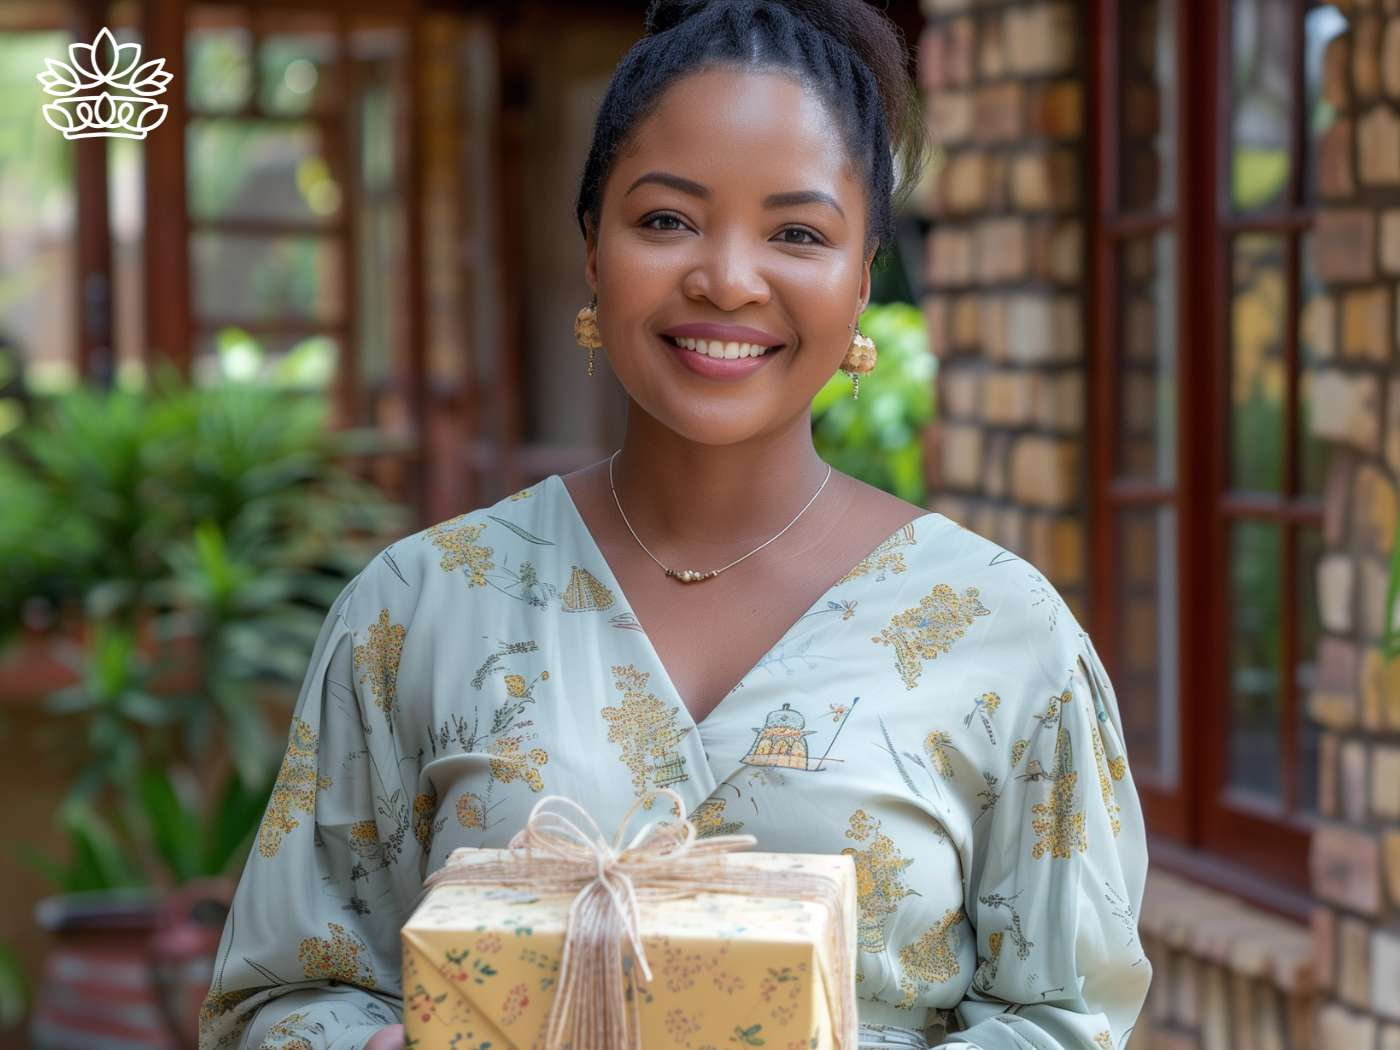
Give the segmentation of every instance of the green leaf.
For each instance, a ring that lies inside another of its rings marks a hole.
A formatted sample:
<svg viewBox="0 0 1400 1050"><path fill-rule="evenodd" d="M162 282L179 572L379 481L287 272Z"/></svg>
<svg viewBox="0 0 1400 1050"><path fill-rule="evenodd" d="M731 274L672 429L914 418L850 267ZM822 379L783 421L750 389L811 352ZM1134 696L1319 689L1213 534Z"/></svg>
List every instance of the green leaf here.
<svg viewBox="0 0 1400 1050"><path fill-rule="evenodd" d="M178 881L185 882L205 874L200 863L200 822L197 815L188 812L178 797L168 773L163 769L148 767L140 773L138 790L143 812L153 843Z"/></svg>

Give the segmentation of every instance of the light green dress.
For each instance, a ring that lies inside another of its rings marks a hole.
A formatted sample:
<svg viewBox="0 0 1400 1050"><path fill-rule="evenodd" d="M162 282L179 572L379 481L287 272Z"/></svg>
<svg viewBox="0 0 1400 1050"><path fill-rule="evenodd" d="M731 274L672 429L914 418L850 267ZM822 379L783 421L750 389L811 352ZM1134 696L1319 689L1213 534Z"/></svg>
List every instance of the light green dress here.
<svg viewBox="0 0 1400 1050"><path fill-rule="evenodd" d="M328 613L294 711L284 760L223 932L201 1025L200 1050L248 1047L350 1050L402 1016L399 933L424 879L458 846L504 846L543 792L571 795L612 828L639 793L667 786L684 797L702 834L752 833L760 850L851 854L859 876L858 989L863 1039L879 1043L876 1026L947 1026L946 1043L995 1050L1123 1050L1153 973L1136 931L1147 861L1143 822L1112 687L1090 640L1053 587L1031 564L939 513L927 513L890 536L833 583L698 726L690 717L558 474L532 487L392 543L347 585Z"/></svg>

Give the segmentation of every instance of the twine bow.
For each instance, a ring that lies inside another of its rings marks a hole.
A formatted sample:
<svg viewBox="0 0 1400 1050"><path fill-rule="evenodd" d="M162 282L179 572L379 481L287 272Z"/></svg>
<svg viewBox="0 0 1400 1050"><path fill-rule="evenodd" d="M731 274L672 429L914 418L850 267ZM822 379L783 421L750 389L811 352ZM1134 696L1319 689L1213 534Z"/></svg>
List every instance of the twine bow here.
<svg viewBox="0 0 1400 1050"><path fill-rule="evenodd" d="M715 892L796 898L824 905L833 919L840 916L839 884L832 878L811 872L744 869L726 866L724 855L756 845L754 835L722 835L699 839L694 824L685 818L681 796L665 788L638 799L628 810L610 844L584 807L564 796L549 795L536 802L524 827L509 841L509 854L489 862L449 862L424 880L422 895L440 884L497 884L524 881L534 892L574 892L567 917L556 994L550 1010L544 1043L545 1050L641 1050L638 996L627 994L623 962L631 955L635 981L650 983L652 974L642 942L639 898L662 900ZM841 1045L855 1008L853 967L844 936L837 936L834 962L839 987L827 990L830 1014ZM625 831L639 808L657 795L670 798L675 819L651 822L622 847Z"/></svg>

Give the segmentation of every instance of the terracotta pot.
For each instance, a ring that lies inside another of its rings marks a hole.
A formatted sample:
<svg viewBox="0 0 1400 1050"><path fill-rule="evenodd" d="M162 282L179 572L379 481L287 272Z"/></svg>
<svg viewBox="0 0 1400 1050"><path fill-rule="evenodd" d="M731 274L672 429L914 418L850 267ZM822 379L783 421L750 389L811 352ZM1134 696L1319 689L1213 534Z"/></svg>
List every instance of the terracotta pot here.
<svg viewBox="0 0 1400 1050"><path fill-rule="evenodd" d="M111 891L50 897L36 905L36 921L53 935L54 943L44 962L29 1027L32 1050L197 1050L198 1012L209 985L219 938L234 886L227 879L190 884L164 897L148 891Z"/></svg>

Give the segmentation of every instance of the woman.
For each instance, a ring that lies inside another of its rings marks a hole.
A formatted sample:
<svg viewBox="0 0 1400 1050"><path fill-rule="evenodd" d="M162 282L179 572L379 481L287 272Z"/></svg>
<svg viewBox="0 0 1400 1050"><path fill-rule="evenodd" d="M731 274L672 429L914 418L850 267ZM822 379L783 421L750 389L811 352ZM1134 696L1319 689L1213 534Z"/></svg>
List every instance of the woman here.
<svg viewBox="0 0 1400 1050"><path fill-rule="evenodd" d="M1152 976L1135 929L1148 857L1113 690L1090 640L1036 568L954 522L829 470L812 449L809 402L838 366L858 375L871 361L854 322L867 302L874 253L890 241L896 156L908 189L923 157L922 131L898 31L862 0L654 2L644 37L623 60L602 103L577 205L594 303L580 312L579 342L603 349L630 397L625 443L606 461L538 484L392 544L345 588L325 620L295 712L285 761L224 930L200 1047L402 1047L399 931L425 877L456 847L505 845L543 791L575 797L609 828L639 794L664 786L681 793L702 833L751 832L762 850L851 854L859 876L859 997L862 1047L925 1047L925 1034L990 1050L1122 1050Z"/></svg>

